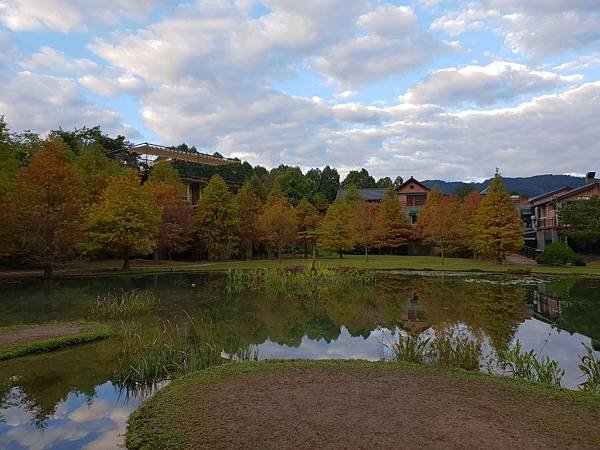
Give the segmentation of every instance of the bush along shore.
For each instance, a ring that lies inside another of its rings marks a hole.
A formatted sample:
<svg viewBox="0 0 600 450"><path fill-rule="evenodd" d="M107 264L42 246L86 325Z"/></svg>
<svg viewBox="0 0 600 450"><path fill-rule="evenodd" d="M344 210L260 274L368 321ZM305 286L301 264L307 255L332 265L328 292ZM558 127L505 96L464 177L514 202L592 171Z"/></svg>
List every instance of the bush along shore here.
<svg viewBox="0 0 600 450"><path fill-rule="evenodd" d="M111 326L93 322L71 323L57 323L29 325L22 325L14 327L0 328L0 360L4 360L19 357L27 354L44 352L73 345L90 342L106 338L111 335Z"/></svg>

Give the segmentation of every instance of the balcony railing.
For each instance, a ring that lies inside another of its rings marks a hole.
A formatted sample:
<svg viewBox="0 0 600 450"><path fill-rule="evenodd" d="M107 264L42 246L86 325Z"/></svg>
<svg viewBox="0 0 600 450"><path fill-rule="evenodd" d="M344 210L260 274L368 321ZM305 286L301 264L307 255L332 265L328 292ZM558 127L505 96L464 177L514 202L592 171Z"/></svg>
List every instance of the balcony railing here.
<svg viewBox="0 0 600 450"><path fill-rule="evenodd" d="M554 217L548 217L544 218L538 218L537 221L537 228L539 229L543 229L556 228L557 226L557 219Z"/></svg>

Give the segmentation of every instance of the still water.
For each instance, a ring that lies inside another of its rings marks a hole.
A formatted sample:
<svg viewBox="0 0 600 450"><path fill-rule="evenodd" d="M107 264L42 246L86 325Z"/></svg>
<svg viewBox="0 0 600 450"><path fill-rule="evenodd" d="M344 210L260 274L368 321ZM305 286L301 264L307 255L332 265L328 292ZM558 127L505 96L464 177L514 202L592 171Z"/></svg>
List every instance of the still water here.
<svg viewBox="0 0 600 450"><path fill-rule="evenodd" d="M110 381L118 363L122 327L134 326L150 330L168 319L172 324L183 323L190 317L212 324L213 337L225 356L240 347L251 347L258 358L360 358L376 360L389 356L385 346L393 341L400 330L423 331L452 327L462 327L483 338L485 352L511 345L518 339L526 350L532 349L557 361L567 371L562 384L573 389L581 382L577 357L585 351L582 342L600 352L600 279L570 278L525 279L466 274L419 274L381 274L375 289L323 290L310 296L274 296L252 292L232 293L225 290L225 277L221 274L188 274L149 276L86 278L64 281L52 286L33 283L0 286L0 326L86 319L97 297L113 291L152 290L160 300L158 311L129 323L115 323L116 334L105 341L53 352L0 362L0 449L86 448L91 449L117 448L122 442L128 416L149 393L123 392Z"/></svg>

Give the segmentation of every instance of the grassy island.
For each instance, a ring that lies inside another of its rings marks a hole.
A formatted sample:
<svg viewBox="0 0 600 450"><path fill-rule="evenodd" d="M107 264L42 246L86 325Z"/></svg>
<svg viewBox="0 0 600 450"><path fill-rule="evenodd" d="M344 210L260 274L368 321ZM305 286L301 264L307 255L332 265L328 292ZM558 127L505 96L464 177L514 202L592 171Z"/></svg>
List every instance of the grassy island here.
<svg viewBox="0 0 600 450"><path fill-rule="evenodd" d="M14 358L28 354L43 352L72 345L80 344L99 340L107 337L112 333L109 326L91 322L71 323L60 323L56 323L29 325L22 325L11 327L0 328L0 360L4 360Z"/></svg>
<svg viewBox="0 0 600 450"><path fill-rule="evenodd" d="M491 442L494 448L534 447L539 448L560 447L597 448L600 444L600 432L597 427L600 416L600 400L598 396L501 377L449 368L401 363L337 360L264 361L222 365L197 372L176 380L140 407L129 419L126 446L130 449L203 448L335 448L448 447L489 448Z"/></svg>

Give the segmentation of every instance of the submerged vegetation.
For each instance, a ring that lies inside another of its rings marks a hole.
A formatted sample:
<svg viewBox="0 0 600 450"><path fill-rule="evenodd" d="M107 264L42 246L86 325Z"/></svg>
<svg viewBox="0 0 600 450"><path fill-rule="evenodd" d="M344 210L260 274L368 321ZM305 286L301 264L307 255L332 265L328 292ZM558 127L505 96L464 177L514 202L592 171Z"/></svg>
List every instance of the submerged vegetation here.
<svg viewBox="0 0 600 450"><path fill-rule="evenodd" d="M229 291L239 292L245 289L253 289L273 294L299 293L310 292L320 287L369 287L376 284L377 274L370 270L350 267L322 268L314 270L300 266L291 266L286 268L250 269L251 270L230 269L226 271L228 282L227 286Z"/></svg>
<svg viewBox="0 0 600 450"><path fill-rule="evenodd" d="M97 297L96 302L92 305L90 314L93 318L100 319L121 319L144 314L150 312L158 307L159 301L153 292L149 291L140 291L136 290L130 291L123 290L117 293L111 293Z"/></svg>

